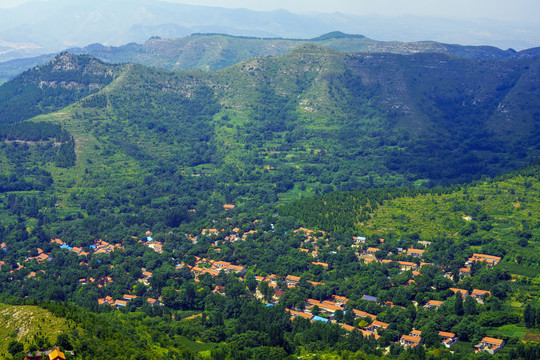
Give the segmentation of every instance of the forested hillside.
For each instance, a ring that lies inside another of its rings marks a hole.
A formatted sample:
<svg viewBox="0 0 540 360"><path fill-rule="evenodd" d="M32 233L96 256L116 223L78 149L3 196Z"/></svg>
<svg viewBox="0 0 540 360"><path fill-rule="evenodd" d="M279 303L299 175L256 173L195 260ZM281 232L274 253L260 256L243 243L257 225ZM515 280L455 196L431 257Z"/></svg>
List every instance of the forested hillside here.
<svg viewBox="0 0 540 360"><path fill-rule="evenodd" d="M38 124L55 123L68 133L62 140L30 143L24 137L4 142L3 167L9 170L22 169L29 174L25 180L17 173L5 180L5 188L37 176L51 177L50 195L61 199L55 212L71 218L100 213L135 215L148 205L155 210L177 205L179 210L198 209L205 213L217 203L234 203L255 206L288 200L306 194L384 186L434 185L470 181L484 175L494 175L523 165L538 153L539 135L536 125L539 114L538 59L511 60L467 60L439 54L421 54L409 56L382 54L348 54L307 44L279 57L253 59L216 72L170 72L136 65L110 66L91 58L62 54L49 64L30 71L0 87L2 122L10 125L38 114L52 113L32 120Z"/></svg>

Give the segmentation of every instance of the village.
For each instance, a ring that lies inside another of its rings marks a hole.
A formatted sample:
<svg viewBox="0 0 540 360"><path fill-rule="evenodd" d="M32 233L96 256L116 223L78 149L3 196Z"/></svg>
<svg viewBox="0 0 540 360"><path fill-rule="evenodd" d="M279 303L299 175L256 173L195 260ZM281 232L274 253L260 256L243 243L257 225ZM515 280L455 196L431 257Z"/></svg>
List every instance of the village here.
<svg viewBox="0 0 540 360"><path fill-rule="evenodd" d="M347 297L335 293L326 299L320 300L308 298L305 304L287 309L292 321L300 317L310 321L338 324L347 331L357 331L365 337L377 340L390 324L379 320L376 315L351 307ZM425 268L433 266L442 269L435 264L422 261L423 257L429 242L422 242L423 249L408 248L404 249L399 248L396 255L408 260L391 260L377 247L366 245L366 237L356 236L352 240L358 261L367 264L397 264L401 273L409 273L411 278L404 283L395 285L406 287L415 285L415 277L420 276ZM253 295L268 306L274 306L280 303L281 296L289 289L299 286L302 280L300 276L290 275L263 274L254 276L258 286ZM233 264L227 261L210 259L196 256L194 263L188 264L184 261L179 261L176 266L176 270L189 271L196 283L202 275L218 276L221 272L234 275L243 282L249 269L241 264ZM219 254L223 245L245 240L254 233L254 229L241 234L240 229L234 228L228 231L213 229L203 229L199 235L186 234L186 238L194 244L203 239L211 241L211 254ZM59 239L51 239L51 244L64 251L74 253L81 258L80 266L89 267L87 259L96 255L110 254L116 251L124 251L124 246L120 243L111 244L101 239L95 241L87 247L87 252L81 247L72 247ZM317 232L304 228L299 228L293 232L303 237L303 242L297 253L307 254L312 257L311 265L321 267L323 271L329 269L329 264L319 260L318 251L320 245L330 241L328 235L323 232ZM483 266L494 267L501 261L501 257L474 253L463 265L458 274L459 278L471 275L471 267L478 263ZM98 299L98 305L123 309L138 298L136 294L126 293L121 296L108 295ZM480 343L474 346L475 351L479 352L483 351L494 354L506 344L502 340L485 336ZM467 289L449 288L455 294L460 294L463 300L470 296L481 305L491 294L489 290L473 289L470 293ZM409 334L403 334L397 344L405 348L422 345L422 331L413 329ZM149 230L142 238L132 237L140 243L159 254L163 253L164 242L153 239L152 234ZM95 283L99 289L114 283L114 277L110 274L98 278L88 277L79 279L79 286ZM25 262L36 261L39 265L55 260L51 255L38 248L30 253ZM455 333L439 331L441 344L448 349L454 346L459 340ZM381 307L401 307L388 301L380 301L371 294L363 294L361 301L373 303ZM139 282L149 288L153 273L142 267ZM164 306L162 296L154 297L145 297L142 302L151 306ZM438 300L429 300L422 308L431 311L437 311L445 302ZM32 271L26 277L30 279L38 279L46 270ZM346 324L342 318L350 312L357 326ZM226 296L224 286L215 286L212 293ZM272 290L269 296L260 291L263 281ZM307 280L312 287L325 286L325 283ZM11 273L24 269L20 263L18 269L11 269ZM452 280L452 274L448 272L444 276ZM384 239L379 239L380 244L384 243ZM2 244L3 250L7 246Z"/></svg>

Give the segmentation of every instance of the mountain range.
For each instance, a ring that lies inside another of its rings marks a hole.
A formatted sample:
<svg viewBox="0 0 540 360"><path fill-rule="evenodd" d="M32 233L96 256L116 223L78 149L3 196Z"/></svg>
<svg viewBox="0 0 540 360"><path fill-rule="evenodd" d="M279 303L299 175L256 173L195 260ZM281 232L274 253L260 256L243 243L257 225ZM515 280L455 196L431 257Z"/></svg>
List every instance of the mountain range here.
<svg viewBox="0 0 540 360"><path fill-rule="evenodd" d="M465 46L426 41L420 42L376 41L361 35L346 34L336 31L311 39L292 39L247 37L218 34L195 34L181 38L162 39L158 37L152 37L143 44L132 43L116 47L95 44L80 48L68 49L69 53L90 55L110 63L126 63L131 62L171 70L201 69L206 70L217 70L254 57L281 55L303 44L310 44L327 47L346 52L381 53L391 53L408 55L418 53L443 53L466 58L489 59L516 59L533 57L540 55L540 47L520 51L504 50L491 46ZM17 59L0 63L0 81L12 78L28 68L46 63L54 58L56 53L29 58Z"/></svg>
<svg viewBox="0 0 540 360"><path fill-rule="evenodd" d="M412 41L421 39L450 43L481 45L487 44L503 48L523 49L538 46L540 27L536 24L516 23L482 20L476 22L426 18L412 16L393 18L377 16L356 16L338 13L328 14L296 14L283 10L261 12L239 9L184 5L162 1L144 0L85 1L81 0L50 0L46 1L30 1L14 8L0 9L0 61L59 52L72 47L83 47L89 44L101 43L107 46L118 46L133 42L141 43L153 36L165 38L178 38L194 33L224 33L243 36L296 38L309 39L328 32L337 30L347 33L364 34L369 37L384 40Z"/></svg>

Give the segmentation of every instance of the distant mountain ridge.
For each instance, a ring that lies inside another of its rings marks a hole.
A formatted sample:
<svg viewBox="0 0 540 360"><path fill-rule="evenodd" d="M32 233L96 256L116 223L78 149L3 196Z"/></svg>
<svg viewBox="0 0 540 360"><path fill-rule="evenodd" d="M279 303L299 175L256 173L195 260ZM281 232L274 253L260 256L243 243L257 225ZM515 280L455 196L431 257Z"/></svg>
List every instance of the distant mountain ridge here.
<svg viewBox="0 0 540 360"><path fill-rule="evenodd" d="M271 38L297 38L308 39L330 31L338 30L347 33L363 34L374 39L403 41L432 40L444 43L478 45L491 45L503 48L522 49L539 46L540 28L537 23L519 23L488 20L469 21L409 16L394 17L370 16L357 16L343 13L321 14L297 14L282 10L264 12L239 9L189 5L156 0L98 0L94 1L76 0L50 0L46 1L30 1L14 8L0 9L0 61L37 56L95 43L117 46L133 42L140 43L153 36L165 38L176 38L195 33L225 33L235 35Z"/></svg>
<svg viewBox="0 0 540 360"><path fill-rule="evenodd" d="M218 70L247 59L263 56L275 56L283 54L304 43L327 47L346 52L389 53L408 55L418 53L443 53L465 58L488 59L509 59L528 58L540 55L540 47L520 51L504 50L490 46L466 46L446 44L435 42L389 42L372 40L362 35L347 34L336 31L311 39L262 38L219 34L195 34L182 38L162 39L158 37L152 37L143 44L132 43L117 47L94 44L81 48L72 48L67 51L76 54L84 54L93 56L110 63L126 63L131 62L171 70L201 69L206 70ZM19 59L0 63L0 79L8 80L30 67L40 65L54 58L54 53L33 58Z"/></svg>

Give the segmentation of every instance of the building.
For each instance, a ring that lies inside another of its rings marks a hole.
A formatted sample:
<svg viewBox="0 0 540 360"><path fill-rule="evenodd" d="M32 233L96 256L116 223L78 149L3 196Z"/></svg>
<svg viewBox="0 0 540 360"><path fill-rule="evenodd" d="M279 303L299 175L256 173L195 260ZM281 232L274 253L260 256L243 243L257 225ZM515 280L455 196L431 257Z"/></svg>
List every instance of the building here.
<svg viewBox="0 0 540 360"><path fill-rule="evenodd" d="M429 300L424 307L426 309L434 309L438 310L439 308L443 303L443 301L431 300Z"/></svg>
<svg viewBox="0 0 540 360"><path fill-rule="evenodd" d="M407 254L414 257L421 258L422 258L423 255L425 251L426 250L416 249L411 248L407 250Z"/></svg>
<svg viewBox="0 0 540 360"><path fill-rule="evenodd" d="M64 353L60 351L58 347L55 347L53 351L48 354L48 359L51 360L65 360L66 358Z"/></svg>
<svg viewBox="0 0 540 360"><path fill-rule="evenodd" d="M475 289L472 290L471 296L478 302L482 304L483 304L483 300L485 296L491 296L491 295L490 291L481 290Z"/></svg>
<svg viewBox="0 0 540 360"><path fill-rule="evenodd" d="M300 280L300 277L291 275L287 275L286 279L285 277L285 282L286 282L288 286L294 286L298 284Z"/></svg>
<svg viewBox="0 0 540 360"><path fill-rule="evenodd" d="M401 340L400 338L400 343L403 347L407 348L408 347L414 347L420 345L422 341L421 337L417 336L406 335L402 335Z"/></svg>
<svg viewBox="0 0 540 360"><path fill-rule="evenodd" d="M488 266L492 267L496 265L501 261L501 257L493 256L494 255L478 254L475 253L467 260L466 265L470 266L473 263L480 262L484 262L488 264Z"/></svg>
<svg viewBox="0 0 540 360"><path fill-rule="evenodd" d="M362 300L377 302L377 298L369 295L364 295L362 298Z"/></svg>
<svg viewBox="0 0 540 360"><path fill-rule="evenodd" d="M439 331L439 335L442 339L442 343L445 347L449 348L453 346L458 340L454 333L446 332Z"/></svg>
<svg viewBox="0 0 540 360"><path fill-rule="evenodd" d="M402 271L415 270L419 269L418 268L418 265L415 263L414 262L398 261L398 265L399 264Z"/></svg>
<svg viewBox="0 0 540 360"><path fill-rule="evenodd" d="M381 251L379 248L370 247L369 246L365 252L366 255L370 255L374 256L376 252Z"/></svg>
<svg viewBox="0 0 540 360"><path fill-rule="evenodd" d="M496 339L497 338L484 337L480 343L474 346L474 349L475 353L484 351L493 354L497 353L504 345L505 344L504 340Z"/></svg>
<svg viewBox="0 0 540 360"><path fill-rule="evenodd" d="M373 334L378 334L381 330L379 329L385 330L388 328L389 324L387 323L381 322L383 321L374 320L371 324L364 329L366 331Z"/></svg>
<svg viewBox="0 0 540 360"><path fill-rule="evenodd" d="M369 318L373 320L375 320L377 319L376 315L370 314L366 312L353 309L353 313L358 317L365 318Z"/></svg>
<svg viewBox="0 0 540 360"><path fill-rule="evenodd" d="M463 289L451 288L449 289L454 292L454 294L458 293L458 292L462 294L462 298L466 298L469 294L468 290Z"/></svg>

